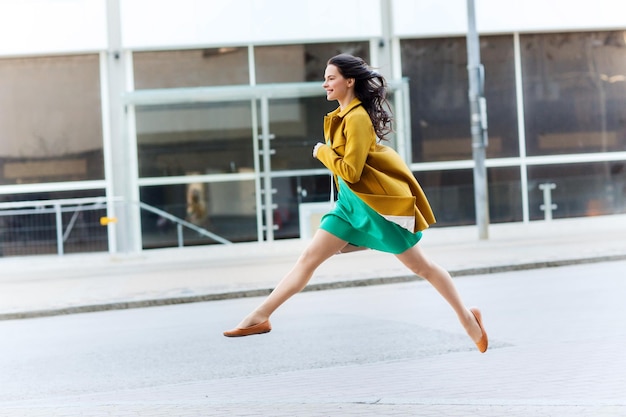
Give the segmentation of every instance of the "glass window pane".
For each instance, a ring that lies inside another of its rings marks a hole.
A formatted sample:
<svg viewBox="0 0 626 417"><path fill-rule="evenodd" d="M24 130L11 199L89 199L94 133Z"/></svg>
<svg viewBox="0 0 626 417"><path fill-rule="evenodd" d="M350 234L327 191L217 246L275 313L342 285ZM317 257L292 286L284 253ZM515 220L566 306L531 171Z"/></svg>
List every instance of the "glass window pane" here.
<svg viewBox="0 0 626 417"><path fill-rule="evenodd" d="M195 225L232 242L253 241L257 240L257 227L255 185L253 180L183 184L177 185L145 186L140 188L140 198L142 202ZM162 216L146 210L141 210L141 218L143 247L146 249L178 246L178 235L177 224ZM215 240L187 227L182 227L183 246L215 244Z"/></svg>
<svg viewBox="0 0 626 417"><path fill-rule="evenodd" d="M422 186L430 202L437 220L436 226L452 226L476 224L475 211L475 201L473 179L473 170L449 170L422 172L414 174ZM491 168L487 169L490 221L492 223L519 221L523 220L519 167L504 167L502 168Z"/></svg>
<svg viewBox="0 0 626 417"><path fill-rule="evenodd" d="M255 54L256 76L257 83L279 83L296 82L317 81L322 82L326 63L329 58L340 53L349 53L361 57L369 63L369 42L347 42L342 43L305 44L299 45L264 46L254 47Z"/></svg>
<svg viewBox="0 0 626 417"><path fill-rule="evenodd" d="M602 32L522 35L521 40L522 69L524 90L524 103L527 149L528 155L546 155L626 150L626 31Z"/></svg>
<svg viewBox="0 0 626 417"><path fill-rule="evenodd" d="M473 181L473 175L472 170L444 170L440 171L417 172L415 175L422 187L431 205L437 221L436 226L451 226L475 224L475 215Z"/></svg>
<svg viewBox="0 0 626 417"><path fill-rule="evenodd" d="M244 47L237 48L236 47L221 48L169 51L137 52L133 54L135 89L179 88L192 87L249 84L248 57L248 49Z"/></svg>
<svg viewBox="0 0 626 417"><path fill-rule="evenodd" d="M275 46L255 47L254 53L255 55L256 80L258 84L267 83L277 83L302 82L306 80L306 55L304 45L284 45L282 46Z"/></svg>
<svg viewBox="0 0 626 417"><path fill-rule="evenodd" d="M468 93L467 53L465 38L447 38L443 39L414 39L401 41L402 67L403 76L409 77L413 157L414 162L472 159ZM487 157L511 157L519 155L513 50L512 36L486 36L480 38L481 61L485 69L485 93L487 105L489 143Z"/></svg>
<svg viewBox="0 0 626 417"><path fill-rule="evenodd" d="M540 188L540 184L554 184L555 188L551 190L551 201L557 206L552 213L552 218L563 218L610 214L626 213L626 162L602 162L598 163L564 164L528 167L530 220L543 219L545 214L541 207L544 203L544 191Z"/></svg>
<svg viewBox="0 0 626 417"><path fill-rule="evenodd" d="M324 203L329 202L330 196L330 174L324 175L317 175L273 178L272 183L273 187L277 190L273 200L276 207L274 214L274 224L279 227L274 231L274 238L279 239L287 239L300 237L300 205L310 203ZM317 212L309 218L311 228L316 229L322 214L323 213Z"/></svg>
<svg viewBox="0 0 626 417"><path fill-rule="evenodd" d="M501 167L497 168L489 168L487 171L488 182L489 214L491 223L516 222L523 220L520 171L519 167Z"/></svg>
<svg viewBox="0 0 626 417"><path fill-rule="evenodd" d="M103 146L99 62L99 55L82 55L33 58L0 59L0 184L13 184L104 179Z"/></svg>
<svg viewBox="0 0 626 417"><path fill-rule="evenodd" d="M235 172L251 172L254 166L251 105L249 101L242 102L206 103L152 106L144 106L136 108L136 123L138 147L139 171L140 177L155 177Z"/></svg>
<svg viewBox="0 0 626 417"><path fill-rule="evenodd" d="M273 171L304 169L319 169L324 167L318 160L312 157L312 149L317 142L324 142L323 127L323 120L325 115L336 108L336 102L329 102L323 97L313 97L273 100L269 101L270 131L274 137L269 144L275 152L271 157L271 166Z"/></svg>

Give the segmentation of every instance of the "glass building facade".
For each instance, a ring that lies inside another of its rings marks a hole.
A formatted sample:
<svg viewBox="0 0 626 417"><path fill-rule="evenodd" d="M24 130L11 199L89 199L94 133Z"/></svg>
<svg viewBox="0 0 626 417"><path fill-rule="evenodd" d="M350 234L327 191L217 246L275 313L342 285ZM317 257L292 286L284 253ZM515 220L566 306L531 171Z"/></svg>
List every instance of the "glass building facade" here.
<svg viewBox="0 0 626 417"><path fill-rule="evenodd" d="M143 204L157 210L140 210L141 248L175 247L182 234L186 245L216 243L215 239L191 229L180 230L163 212L233 242L300 238L301 206L328 201L330 182L326 170L310 156L313 145L322 139L322 118L336 106L326 101L321 86L326 60L339 52L349 52L372 62L380 45L375 39L344 40L199 48L125 51L131 76L125 101L124 130L136 173L137 202L121 201L114 204ZM549 184L555 208L551 214L555 218L625 213L626 205L626 30L486 35L480 37L480 52L485 71L485 90L488 112L489 139L487 158L490 218L492 222L519 222L545 219L543 184ZM0 215L2 255L56 253L60 237L65 252L111 250L107 229L99 224L107 212L96 199L107 197L106 101L103 96L106 58L104 52L47 56L0 57ZM400 124L390 144L397 147L426 191L438 219L437 227L475 224L473 167L469 119L466 37L396 37L395 61L400 65L395 77L388 75L392 103ZM45 218L21 202L73 200L78 210L59 211L63 237L55 230L53 210Z"/></svg>
<svg viewBox="0 0 626 417"><path fill-rule="evenodd" d="M544 219L542 184L555 184L553 200L558 202L553 214L554 218L621 213L626 209L623 202L626 140L625 126L626 118L626 31L607 31L580 33L560 33L480 37L480 52L485 71L485 94L488 106L489 143L487 148L490 215L494 222ZM412 160L417 171L432 166L438 168L417 174L434 204L440 223L471 224L475 221L471 169L451 170L452 162L472 159L471 140L468 124L469 105L467 100L468 82L465 38L407 39L401 41L403 75L410 78L412 134Z"/></svg>

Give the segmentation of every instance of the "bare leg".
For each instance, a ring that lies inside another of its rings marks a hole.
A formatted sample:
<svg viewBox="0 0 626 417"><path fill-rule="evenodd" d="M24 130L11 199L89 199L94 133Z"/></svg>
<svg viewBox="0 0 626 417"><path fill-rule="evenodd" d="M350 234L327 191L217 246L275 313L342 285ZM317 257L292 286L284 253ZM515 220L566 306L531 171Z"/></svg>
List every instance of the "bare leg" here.
<svg viewBox="0 0 626 417"><path fill-rule="evenodd" d="M472 340L476 342L481 338L482 332L477 322L472 313L463 303L459 294L449 273L439 265L429 260L419 245L414 246L396 257L414 273L422 277L432 284L435 289L439 292L455 311L461 323Z"/></svg>
<svg viewBox="0 0 626 417"><path fill-rule="evenodd" d="M307 284L311 278L315 270L326 260L346 246L346 242L327 232L325 230L319 229L315 234L311 242L301 255L292 269L288 272L271 293L258 307L242 320L237 327L244 328L260 323L268 319L275 310L292 296L301 291Z"/></svg>
<svg viewBox="0 0 626 417"><path fill-rule="evenodd" d="M366 247L356 246L348 243L337 253L340 254L344 254L359 251L365 250L369 250L370 249Z"/></svg>

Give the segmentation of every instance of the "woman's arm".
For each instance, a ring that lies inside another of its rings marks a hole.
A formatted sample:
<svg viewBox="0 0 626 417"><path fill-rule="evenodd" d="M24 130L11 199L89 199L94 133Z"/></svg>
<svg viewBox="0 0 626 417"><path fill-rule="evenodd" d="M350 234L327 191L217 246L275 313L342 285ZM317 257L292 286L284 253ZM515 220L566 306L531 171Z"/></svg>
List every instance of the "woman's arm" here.
<svg viewBox="0 0 626 417"><path fill-rule="evenodd" d="M370 149L377 139L370 119L366 112L355 112L357 113L347 115L342 131L345 138L345 144L332 148L329 146L322 146L317 149L317 158L332 172L350 183L355 183L359 181Z"/></svg>

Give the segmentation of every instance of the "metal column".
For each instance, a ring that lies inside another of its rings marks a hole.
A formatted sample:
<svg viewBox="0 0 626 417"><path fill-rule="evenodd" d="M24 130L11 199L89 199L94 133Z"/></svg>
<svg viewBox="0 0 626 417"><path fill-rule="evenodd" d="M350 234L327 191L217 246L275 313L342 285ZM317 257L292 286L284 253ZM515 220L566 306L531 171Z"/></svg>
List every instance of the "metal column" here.
<svg viewBox="0 0 626 417"><path fill-rule="evenodd" d="M480 239L488 239L489 214L488 193L488 188L485 161L486 157L486 147L488 142L487 129L487 118L486 101L484 95L484 69L480 62L480 46L476 28L474 0L467 0L468 16L467 48L468 62L469 90L470 118L471 123L472 145L474 164L474 181L476 218Z"/></svg>
<svg viewBox="0 0 626 417"><path fill-rule="evenodd" d="M105 136L107 156L111 159L105 163L105 172L109 202L115 198L120 197L123 203L114 208L110 206L108 216L117 218L117 223L111 223L107 227L115 227L115 233L108 235L116 240L110 244L110 252L116 252L129 253L141 251L141 238L140 215L138 206L130 203L138 201L138 191L136 165L136 152L131 151L125 130L125 105L122 98L123 94L126 90L126 67L127 55L123 52L121 32L121 21L120 0L107 0L107 25L108 47L106 55L106 64L102 68L107 72L101 76L107 87L104 92L103 101L106 107L104 111L107 130Z"/></svg>

